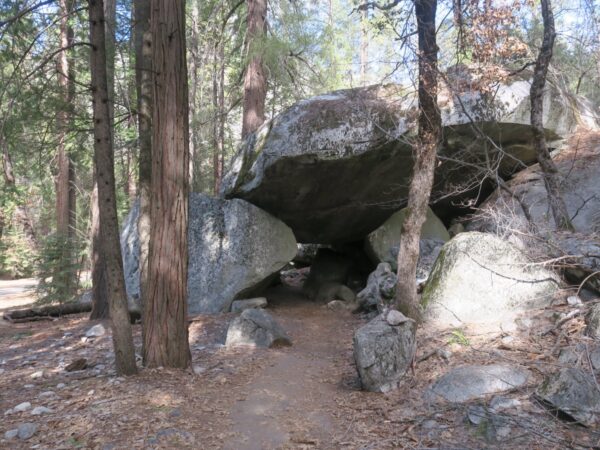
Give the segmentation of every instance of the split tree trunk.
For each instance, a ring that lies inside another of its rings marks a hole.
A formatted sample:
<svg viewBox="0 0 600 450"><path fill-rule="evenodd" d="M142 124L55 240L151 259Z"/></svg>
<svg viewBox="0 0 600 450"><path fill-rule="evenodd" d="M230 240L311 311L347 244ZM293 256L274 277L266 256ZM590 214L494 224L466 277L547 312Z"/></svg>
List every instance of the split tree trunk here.
<svg viewBox="0 0 600 450"><path fill-rule="evenodd" d="M414 0L418 35L419 78L418 91L419 106L418 133L417 143L414 149L415 160L410 185L406 218L402 227L400 245L398 256L398 280L396 300L398 309L418 322L422 321L421 312L418 300L416 280L416 271L419 254L419 246L421 230L426 218L427 209L433 184L437 150L441 139L441 117L437 102L437 51L435 19L436 15L437 0Z"/></svg>
<svg viewBox="0 0 600 450"><path fill-rule="evenodd" d="M138 187L140 206L138 221L137 225L140 244L140 258L139 262L140 280L140 296L142 305L146 304L148 279L148 256L150 233L150 213L152 154L152 106L153 102L152 71L152 50L150 30L150 20L151 12L149 0L134 0L134 43L136 58L136 74L138 121L138 143L139 147L138 166ZM145 333L145 326L141 331Z"/></svg>
<svg viewBox="0 0 600 450"><path fill-rule="evenodd" d="M145 364L149 367L164 367L185 368L189 366L191 357L188 343L187 294L188 247L187 243L189 174L188 95L185 44L185 2L180 0L151 0L151 22L154 102L153 107L153 122L151 196L151 222L148 267L148 287L144 301L143 325L145 329L143 355Z"/></svg>
<svg viewBox="0 0 600 450"><path fill-rule="evenodd" d="M112 335L116 364L116 369L119 374L129 375L137 372L132 333L128 311L118 226L114 169L114 155L111 136L107 77L106 70L105 35L103 0L89 0L90 37L92 46L90 63L93 100L94 134L94 156L98 185L98 197L101 240L101 255L105 258L106 276L112 331Z"/></svg>
<svg viewBox="0 0 600 450"><path fill-rule="evenodd" d="M265 110L266 88L267 81L260 50L261 40L264 39L266 28L267 0L248 0L247 31L247 44L249 60L244 79L244 92L242 126L242 138L244 138L258 129L265 122Z"/></svg>
<svg viewBox="0 0 600 450"><path fill-rule="evenodd" d="M541 0L541 4L544 28L543 41L536 63L530 92L531 110L531 123L533 132L534 144L538 161L542 170L549 203L557 229L562 230L574 230L570 217L560 190L560 174L550 155L545 138L543 123L543 97L549 64L552 58L554 41L556 36L553 13L550 0Z"/></svg>

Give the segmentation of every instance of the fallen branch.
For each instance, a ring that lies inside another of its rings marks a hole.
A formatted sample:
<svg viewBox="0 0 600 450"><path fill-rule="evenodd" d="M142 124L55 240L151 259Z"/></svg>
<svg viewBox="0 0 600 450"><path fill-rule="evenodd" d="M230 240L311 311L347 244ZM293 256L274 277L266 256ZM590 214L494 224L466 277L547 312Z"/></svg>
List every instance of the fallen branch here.
<svg viewBox="0 0 600 450"><path fill-rule="evenodd" d="M40 320L45 320L54 317L60 317L66 315L83 313L92 311L92 303L66 303L59 305L54 305L17 310L5 312L3 316L4 319L12 323L17 323Z"/></svg>

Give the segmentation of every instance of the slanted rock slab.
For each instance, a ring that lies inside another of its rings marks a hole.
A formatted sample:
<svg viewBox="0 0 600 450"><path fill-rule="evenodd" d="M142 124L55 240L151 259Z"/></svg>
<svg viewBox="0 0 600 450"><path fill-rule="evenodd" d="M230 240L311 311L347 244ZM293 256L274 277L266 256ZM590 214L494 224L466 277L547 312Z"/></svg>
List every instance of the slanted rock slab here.
<svg viewBox="0 0 600 450"><path fill-rule="evenodd" d="M221 185L223 194L228 198L242 198L277 216L292 228L300 242L334 244L359 240L378 227L406 200L413 163L413 153L410 141L417 129L418 105L413 89L387 84L331 92L298 102L265 124L243 142ZM444 131L444 142L440 149L440 155L478 161L484 157L482 149L486 148L493 153L489 158L502 157L502 172L514 170L515 158L526 164L535 162L529 113L530 81L521 79L497 86L493 95L478 91L452 89L439 97ZM548 139L555 139L575 129L583 106L569 101L567 94L548 82L544 102L544 123ZM473 181L466 165L459 166L450 159L436 167L436 182L433 188L434 196L457 191L457 187ZM473 131L472 120L511 157L504 158L483 143L476 145L478 135Z"/></svg>
<svg viewBox="0 0 600 450"><path fill-rule="evenodd" d="M564 368L558 372L548 376L536 391L536 395L554 409L567 414L580 423L589 427L594 427L599 423L600 415L600 393L594 379L589 373L577 368Z"/></svg>
<svg viewBox="0 0 600 450"><path fill-rule="evenodd" d="M249 346L270 348L276 346L284 346L291 345L291 340L284 330L274 319L270 314L262 309L248 309L244 311L230 323L227 333L225 346L229 347L236 346Z"/></svg>
<svg viewBox="0 0 600 450"><path fill-rule="evenodd" d="M294 258L297 252L296 240L290 228L272 215L249 203L238 199L230 200L218 199L203 194L191 193L189 201L188 247L189 251L188 280L188 305L190 314L228 312L234 300L251 296L268 282L270 278ZM137 231L137 218L139 214L139 202L137 202L126 220L121 236L126 284L131 309L134 302L140 310L139 295L139 237Z"/></svg>
<svg viewBox="0 0 600 450"><path fill-rule="evenodd" d="M464 403L490 395L518 388L525 385L530 375L529 371L518 366L494 364L492 365L471 365L456 367L441 377L428 388L424 395L425 400L433 403L443 401L454 403Z"/></svg>
<svg viewBox="0 0 600 450"><path fill-rule="evenodd" d="M415 351L415 337L416 325L413 320L407 320L395 326L389 324L382 313L356 331L353 341L354 347L354 357L359 376L364 389L375 392L387 392L397 388L410 365Z"/></svg>

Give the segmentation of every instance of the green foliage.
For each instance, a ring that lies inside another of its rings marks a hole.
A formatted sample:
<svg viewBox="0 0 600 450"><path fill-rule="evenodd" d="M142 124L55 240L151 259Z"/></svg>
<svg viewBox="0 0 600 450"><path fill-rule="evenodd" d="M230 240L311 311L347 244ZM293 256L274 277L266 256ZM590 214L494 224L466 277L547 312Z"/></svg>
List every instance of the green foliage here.
<svg viewBox="0 0 600 450"><path fill-rule="evenodd" d="M70 238L57 234L50 234L44 241L37 262L36 270L39 281L36 291L38 298L37 303L63 303L72 300L79 287L78 281L81 268L81 258L85 249L81 242L77 239Z"/></svg>
<svg viewBox="0 0 600 450"><path fill-rule="evenodd" d="M458 344L462 346L470 346L470 342L469 340L461 329L456 329L451 332L451 337L448 342L450 344L454 343Z"/></svg>
<svg viewBox="0 0 600 450"><path fill-rule="evenodd" d="M32 276L35 268L34 264L35 254L30 244L22 231L14 227L11 227L4 231L0 243L0 275L12 278L26 278Z"/></svg>

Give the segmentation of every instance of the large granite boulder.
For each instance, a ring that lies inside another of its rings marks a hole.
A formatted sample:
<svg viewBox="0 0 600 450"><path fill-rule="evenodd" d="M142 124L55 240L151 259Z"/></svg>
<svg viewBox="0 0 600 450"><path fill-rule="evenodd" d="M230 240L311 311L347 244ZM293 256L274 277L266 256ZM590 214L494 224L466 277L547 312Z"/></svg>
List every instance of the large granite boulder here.
<svg viewBox="0 0 600 450"><path fill-rule="evenodd" d="M228 200L218 199L202 194L192 193L190 197L188 239L189 255L188 278L188 305L190 314L227 312L235 299L247 297L259 288L272 275L277 272L293 259L297 251L296 240L290 228L274 217L253 205L240 199ZM125 222L121 237L126 284L129 300L139 310L139 240L136 223L140 208L136 202Z"/></svg>
<svg viewBox="0 0 600 450"><path fill-rule="evenodd" d="M422 303L426 309L426 318L442 326L459 326L465 324L502 323L515 319L520 312L549 305L560 286L559 276L537 264L533 264L525 254L514 245L491 234L475 232L466 232L458 235L444 245L435 263L431 274L422 294Z"/></svg>
<svg viewBox="0 0 600 450"><path fill-rule="evenodd" d="M375 263L385 262L389 263L393 270L397 270L397 258L402 228L408 208L404 208L395 213L378 228L367 236L365 240L365 248L368 254ZM450 236L446 228L442 222L429 207L428 209L426 219L421 232L421 239L428 239L442 242L442 244L450 240Z"/></svg>
<svg viewBox="0 0 600 450"><path fill-rule="evenodd" d="M387 392L397 388L413 359L415 348L415 339L416 325L414 321L405 317L396 311L388 311L394 316L401 315L401 321L391 316L389 321L384 312L356 331L353 341L354 357L359 376L364 389L376 392Z"/></svg>
<svg viewBox="0 0 600 450"><path fill-rule="evenodd" d="M277 216L292 228L300 242L325 244L355 241L361 239L384 222L394 210L405 205L413 161L412 143L417 129L418 104L414 91L395 85L384 85L338 91L301 101L266 123L243 143L231 164L222 184L222 194L228 198L242 198ZM484 155L485 141L477 145L471 119L511 157L503 159L504 171L513 171L516 163L521 168L535 161L535 154L530 144L531 139L529 111L529 81L518 80L509 84L500 84L492 95L476 91L465 91L440 97L445 139L441 154L480 162L502 155L490 148ZM573 130L579 116L578 107L564 107L566 103L573 106L570 97L550 84L545 95L545 123L548 139L556 139ZM437 168L434 195L459 191L461 182L472 183L467 170L446 159Z"/></svg>
<svg viewBox="0 0 600 450"><path fill-rule="evenodd" d="M585 233L600 232L600 184L596 181L600 171L600 133L582 133L573 136L553 159L563 179L561 190L568 212L577 231ZM520 205L512 196L499 188L481 205L478 212L468 224L467 229L473 231L507 232L515 230L526 231L530 228ZM549 207L547 193L539 163L520 172L506 184L527 206L538 232L552 231L556 229L551 211Z"/></svg>

